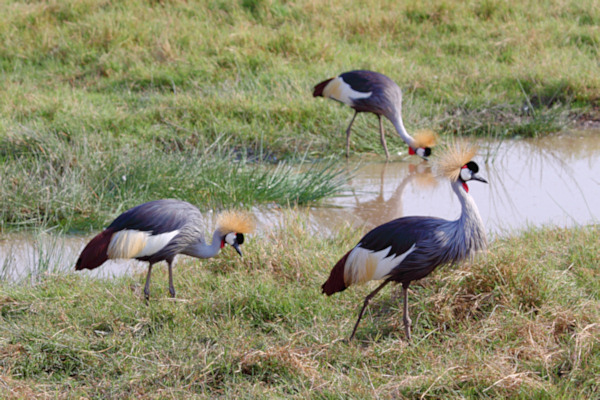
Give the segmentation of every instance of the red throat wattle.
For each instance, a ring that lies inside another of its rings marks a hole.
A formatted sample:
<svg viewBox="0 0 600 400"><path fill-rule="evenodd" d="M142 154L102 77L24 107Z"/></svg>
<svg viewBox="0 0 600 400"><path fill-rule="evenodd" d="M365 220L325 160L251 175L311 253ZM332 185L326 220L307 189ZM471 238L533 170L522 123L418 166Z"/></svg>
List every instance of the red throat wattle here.
<svg viewBox="0 0 600 400"><path fill-rule="evenodd" d="M469 189L466 183L464 181L462 184L464 189L468 194L469 190Z"/></svg>
<svg viewBox="0 0 600 400"><path fill-rule="evenodd" d="M221 247L221 249L224 248L225 244L225 240L223 239L221 243L220 249Z"/></svg>
<svg viewBox="0 0 600 400"><path fill-rule="evenodd" d="M415 150L411 147L409 147L408 153L410 154L408 155L412 155L416 154Z"/></svg>

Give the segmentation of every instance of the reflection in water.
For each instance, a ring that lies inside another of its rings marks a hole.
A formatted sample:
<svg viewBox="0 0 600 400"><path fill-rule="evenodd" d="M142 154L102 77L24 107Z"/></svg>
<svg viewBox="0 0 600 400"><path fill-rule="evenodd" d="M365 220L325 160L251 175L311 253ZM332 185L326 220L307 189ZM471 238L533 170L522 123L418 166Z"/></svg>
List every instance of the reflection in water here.
<svg viewBox="0 0 600 400"><path fill-rule="evenodd" d="M509 141L493 147L494 143L488 143L482 150L487 150L490 160L486 166L490 184L490 194L480 202L480 212L484 206L488 221L487 227L493 232L502 233L533 226L551 225L568 226L597 223L600 217L600 180L600 132L592 132L584 135L568 135L547 137L533 140Z"/></svg>
<svg viewBox="0 0 600 400"><path fill-rule="evenodd" d="M369 164L361 168L354 179L349 182L352 189L349 196L337 198L332 201L336 206L341 207L340 216L340 221L351 221L354 225L359 224L369 229L386 222L405 215L403 204L406 200L410 203L431 195L432 190L437 186L438 182L432 173L431 164L421 160L420 164L402 163Z"/></svg>
<svg viewBox="0 0 600 400"><path fill-rule="evenodd" d="M46 274L54 274L74 270L76 260L84 246L91 237L79 237L56 235L44 233L36 234L18 234L4 235L0 237L0 280L18 280L29 279L33 282ZM138 267L138 262L121 260L113 261L108 260L102 267L90 272L90 276L102 278L116 277L129 274Z"/></svg>
<svg viewBox="0 0 600 400"><path fill-rule="evenodd" d="M524 140L498 141L481 141L479 154L475 159L481 168L481 175L488 179L489 185L474 183L470 186L470 193L474 197L487 230L493 236L533 226L552 225L568 226L597 223L600 215L600 132L583 133ZM323 206L296 210L315 234L328 236L351 225L357 228L368 229L398 217L412 215L434 216L450 219L458 218L460 206L447 180L434 177L429 163L411 159L415 164L405 162L364 164L359 166L348 164L349 171L357 169L346 193L342 196L331 199ZM0 280L73 269L76 259L88 238L76 238L44 234L32 236L4 235L0 240ZM258 234L283 226L289 219L289 213L276 208L263 208L254 209L258 222ZM136 261L119 261L88 272L92 276L107 277L125 274L138 269ZM207 215L206 234L215 223L212 213Z"/></svg>
<svg viewBox="0 0 600 400"><path fill-rule="evenodd" d="M485 225L492 236L512 232L532 226L554 225L567 226L597 223L600 217L600 159L600 132L589 132L581 135L575 134L523 140L497 141L479 141L479 155L475 159L481 168L481 174L488 179L489 185L474 183L470 187L470 194L474 197ZM355 182L351 183L361 201L351 201L344 197L332 199L329 203L343 208L344 212L337 229L347 221L363 223L369 228L398 217L412 215L435 216L447 219L457 218L461 210L448 181L425 174L420 179L433 179L437 184L420 184L410 180L409 163L394 163L386 166L382 164L372 164L359 169Z"/></svg>
<svg viewBox="0 0 600 400"><path fill-rule="evenodd" d="M396 218L403 216L403 194L407 187L420 191L425 195L438 184L432 173L431 164L423 161L419 164L406 163L398 164L395 167L389 164L384 164L381 169L380 186L379 191L376 197L372 199L365 200L363 194L354 192L354 212L367 227L371 228L382 224ZM394 172L402 172L398 178L394 176L388 177L386 185L386 173L390 175ZM398 166L406 166L407 168L398 168Z"/></svg>

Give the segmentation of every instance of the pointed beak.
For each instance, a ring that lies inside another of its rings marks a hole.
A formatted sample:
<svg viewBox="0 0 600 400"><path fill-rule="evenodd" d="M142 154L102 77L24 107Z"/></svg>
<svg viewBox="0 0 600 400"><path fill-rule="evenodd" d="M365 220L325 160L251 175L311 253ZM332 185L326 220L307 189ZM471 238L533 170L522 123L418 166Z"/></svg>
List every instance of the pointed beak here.
<svg viewBox="0 0 600 400"><path fill-rule="evenodd" d="M476 180L487 184L488 182L487 180L479 176L479 175L475 173L471 175L471 180Z"/></svg>
<svg viewBox="0 0 600 400"><path fill-rule="evenodd" d="M238 243L236 242L234 242L232 246L237 252L242 258L243 256L243 255L241 251Z"/></svg>

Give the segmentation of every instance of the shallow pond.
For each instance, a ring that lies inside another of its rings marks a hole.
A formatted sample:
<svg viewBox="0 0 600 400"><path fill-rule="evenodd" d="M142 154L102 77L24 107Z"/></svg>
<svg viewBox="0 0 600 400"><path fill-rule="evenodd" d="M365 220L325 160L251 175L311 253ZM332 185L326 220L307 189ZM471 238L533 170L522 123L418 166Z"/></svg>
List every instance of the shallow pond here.
<svg viewBox="0 0 600 400"><path fill-rule="evenodd" d="M479 141L479 155L474 159L481 167L480 173L490 181L488 185L477 182L470 184L470 192L478 205L483 221L492 236L501 235L530 227L548 225L569 226L596 223L600 220L600 132L587 132L534 139L502 141ZM395 159L391 162L371 161L348 162L347 168L355 173L344 195L330 199L322 206L295 211L304 215L316 234L327 235L350 224L356 227L364 226L370 228L397 217L412 215L436 216L451 219L457 218L460 212L459 203L446 180L434 176L429 163L411 157ZM13 279L29 276L33 279L40 273L73 269L79 253L89 237L68 237L49 234L30 235L5 235L0 238L0 279ZM118 276L139 269L140 264L134 261L119 261L108 263L93 271L85 272L100 277ZM255 208L260 232L282 225L284 219L282 210L266 208ZM213 214L207 214L207 226L214 226Z"/></svg>
<svg viewBox="0 0 600 400"><path fill-rule="evenodd" d="M600 218L600 131L532 139L497 142L479 142L479 152L475 159L481 169L480 174L488 180L488 185L477 182L469 183L470 194L474 197L485 225L491 234L502 234L533 226L555 225L562 226L582 225L598 222ZM410 158L408 162L374 163L363 165L350 183L353 193L349 196L332 199L329 203L342 208L338 211L318 210L322 215L321 221L335 223L334 214L341 221L350 220L363 223L371 227L401 216L414 215L437 216L450 219L458 217L460 210L459 203L447 180L433 176L430 164Z"/></svg>

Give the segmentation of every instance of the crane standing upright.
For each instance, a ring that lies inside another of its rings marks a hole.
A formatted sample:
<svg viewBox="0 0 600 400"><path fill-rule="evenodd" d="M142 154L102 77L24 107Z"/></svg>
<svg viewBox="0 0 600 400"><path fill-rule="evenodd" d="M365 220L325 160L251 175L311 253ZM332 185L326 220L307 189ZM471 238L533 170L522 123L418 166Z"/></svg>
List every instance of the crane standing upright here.
<svg viewBox="0 0 600 400"><path fill-rule="evenodd" d="M390 157L386 142L383 125L382 115L391 121L400 137L409 145L409 154L415 154L425 159L431 154L431 147L435 145L435 136L430 132L423 132L412 137L407 132L403 124L401 113L402 109L402 91L394 81L385 75L370 70L357 70L343 73L335 78L331 78L317 84L314 88L313 97L320 96L333 99L348 105L353 108L355 112L346 131L346 157L349 157L349 142L352 125L358 112L370 112L376 114L379 120L380 140L386 154L386 160Z"/></svg>
<svg viewBox="0 0 600 400"><path fill-rule="evenodd" d="M437 267L444 264L453 264L470 257L477 251L487 248L487 241L484 227L475 202L469 194L467 181L476 180L486 183L488 182L478 175L479 166L471 160L475 153L474 147L456 145L445 153L438 162L441 172L451 180L452 188L461 203L462 212L457 220L451 221L434 217L413 216L400 218L376 227L365 235L354 248L345 254L334 266L327 281L322 285L322 291L328 296L344 290L351 285L364 283L371 280L385 280L366 297L349 340L353 338L366 306L373 297L390 282L397 282L402 284L404 307L403 321L407 340L410 340L411 322L408 309L408 288L411 282L423 278L428 275Z"/></svg>
<svg viewBox="0 0 600 400"><path fill-rule="evenodd" d="M178 253L198 258L212 258L227 244L232 246L242 257L240 246L244 241L244 233L250 233L253 229L253 222L248 215L231 212L224 213L219 216L211 245L205 242L202 231L202 216L199 210L188 202L171 199L161 199L139 205L121 214L102 232L96 236L86 245L76 263L76 270L97 268L109 259L135 259L149 263L144 292L146 301L148 301L152 267L155 263L165 260L168 266L170 296L175 297L175 290L173 285L172 266L174 259Z"/></svg>

